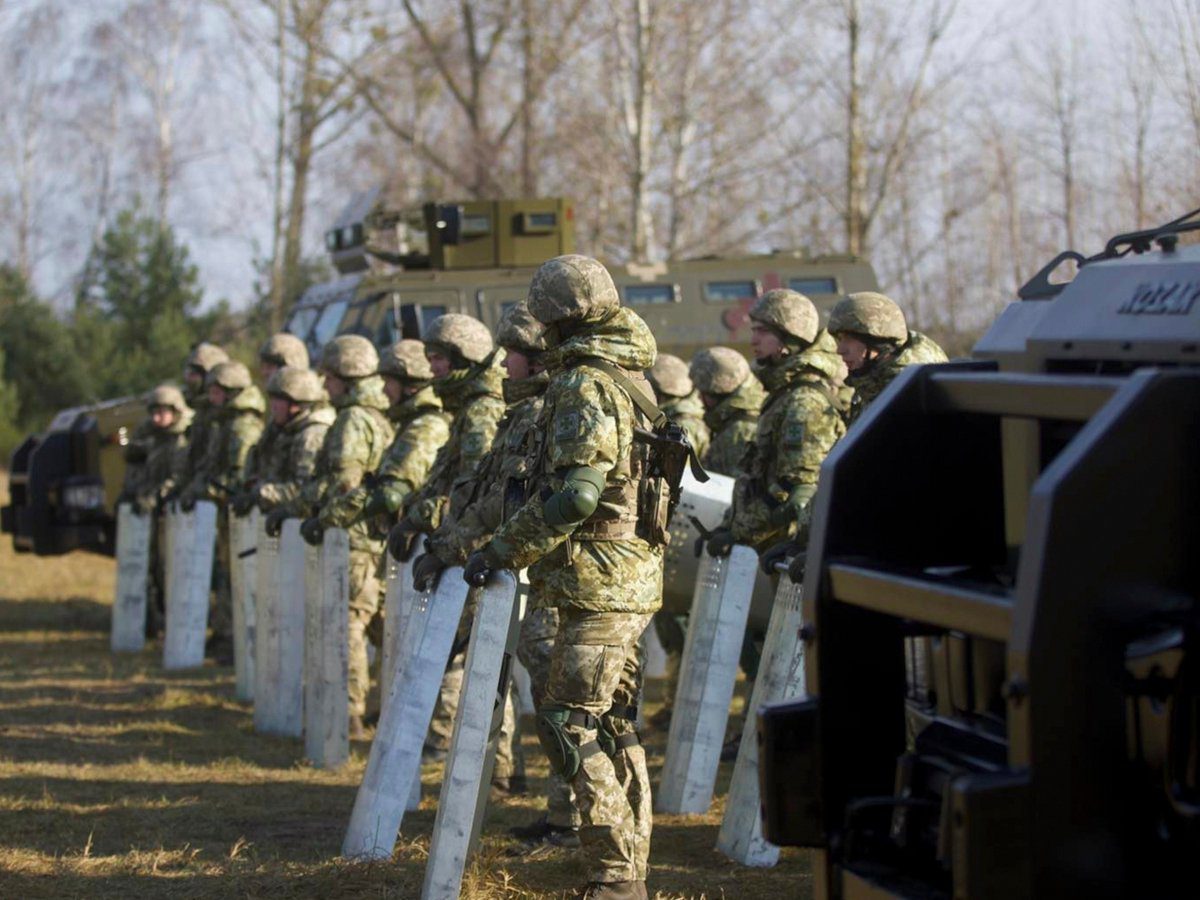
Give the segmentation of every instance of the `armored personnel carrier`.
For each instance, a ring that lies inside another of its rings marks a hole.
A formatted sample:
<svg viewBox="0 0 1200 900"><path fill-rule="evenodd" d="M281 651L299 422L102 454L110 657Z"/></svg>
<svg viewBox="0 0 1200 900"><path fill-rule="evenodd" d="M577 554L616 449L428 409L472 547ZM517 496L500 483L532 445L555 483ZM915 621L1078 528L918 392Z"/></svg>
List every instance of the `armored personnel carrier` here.
<svg viewBox="0 0 1200 900"><path fill-rule="evenodd" d="M305 340L314 358L327 340L343 332L363 334L382 347L401 337L420 338L432 320L447 312L468 312L494 328L505 310L525 297L534 269L549 257L574 251L575 205L562 198L435 203L404 209L389 203L380 187L354 197L326 234L326 248L339 276L309 289L293 305L284 328ZM10 458L10 504L3 509L0 525L20 551L51 555L77 549L114 553L114 505L124 477L123 448L144 411L140 398L124 398L59 412L45 431L28 436ZM875 273L866 261L846 256L811 257L801 253L782 252L762 255L611 266L624 300L648 321L662 350L688 356L700 347L721 344L748 347L748 311L758 294L775 287L791 287L809 295L825 313L842 293L877 288Z"/></svg>
<svg viewBox="0 0 1200 900"><path fill-rule="evenodd" d="M764 833L773 843L816 848L812 869L818 898L1195 897L1194 863L1200 848L1200 324L1200 247L1180 245L1180 235L1200 229L1199 211L1160 228L1116 237L1094 258L1065 253L1039 273L976 346L971 361L909 370L887 389L824 463L804 587L806 697L763 709L759 723ZM1066 287L1049 283L1050 271L1068 259L1080 268Z"/></svg>

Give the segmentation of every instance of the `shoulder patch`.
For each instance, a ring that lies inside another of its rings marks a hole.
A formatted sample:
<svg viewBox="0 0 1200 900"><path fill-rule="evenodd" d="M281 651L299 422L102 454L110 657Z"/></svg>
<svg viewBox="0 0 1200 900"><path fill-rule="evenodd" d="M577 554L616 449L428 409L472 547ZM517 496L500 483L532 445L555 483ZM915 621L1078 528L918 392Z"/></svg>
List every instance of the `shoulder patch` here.
<svg viewBox="0 0 1200 900"><path fill-rule="evenodd" d="M472 456L481 456L485 451L486 436L477 430L464 435L462 442L462 452L467 455Z"/></svg>
<svg viewBox="0 0 1200 900"><path fill-rule="evenodd" d="M805 425L802 421L794 420L785 423L782 432L781 439L784 446L793 447L799 447L804 444L805 432Z"/></svg>
<svg viewBox="0 0 1200 900"><path fill-rule="evenodd" d="M559 441L570 441L582 435L582 415L577 411L572 410L558 414L555 418L553 427L554 431L554 440Z"/></svg>

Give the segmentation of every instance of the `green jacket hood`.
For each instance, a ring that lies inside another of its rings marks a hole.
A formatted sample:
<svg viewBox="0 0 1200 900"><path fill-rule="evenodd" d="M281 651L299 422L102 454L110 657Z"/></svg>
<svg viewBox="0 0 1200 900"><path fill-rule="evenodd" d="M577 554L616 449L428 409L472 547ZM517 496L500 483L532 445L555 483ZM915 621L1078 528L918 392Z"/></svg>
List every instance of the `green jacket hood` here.
<svg viewBox="0 0 1200 900"><path fill-rule="evenodd" d="M431 385L425 385L413 394L392 405L387 412L389 420L398 425L410 421L422 413L441 411L444 406Z"/></svg>
<svg viewBox="0 0 1200 900"><path fill-rule="evenodd" d="M912 365L947 362L948 358L940 346L930 338L916 331L910 331L909 339L891 355L876 360L874 364L849 375L845 381L851 385L860 385L879 379L890 381L903 369Z"/></svg>
<svg viewBox="0 0 1200 900"><path fill-rule="evenodd" d="M679 418L688 417L698 419L704 419L705 409L697 391L693 391L690 395L679 398L669 398L664 402L659 403L660 408L672 418Z"/></svg>
<svg viewBox="0 0 1200 900"><path fill-rule="evenodd" d="M846 378L845 365L837 353L836 341L823 329L812 344L802 350L783 357L777 362L765 364L757 361L752 365L752 370L767 391L772 392L805 376L818 378L832 385L840 385Z"/></svg>
<svg viewBox="0 0 1200 900"><path fill-rule="evenodd" d="M266 415L266 401L260 389L255 385L251 385L241 390L221 407L219 412L225 416L231 417L239 414L254 413L260 416Z"/></svg>
<svg viewBox="0 0 1200 900"><path fill-rule="evenodd" d="M759 415L766 396L763 386L752 374L732 393L723 397L717 405L705 411L705 422L714 433L721 431L730 420L739 417L757 419Z"/></svg>
<svg viewBox="0 0 1200 900"><path fill-rule="evenodd" d="M296 433L313 424L332 426L336 419L336 410L327 403L319 403L299 413L283 426L283 430L289 433Z"/></svg>
<svg viewBox="0 0 1200 900"><path fill-rule="evenodd" d="M602 321L594 323L570 336L544 355L544 361L548 369L553 370L586 358L598 358L630 371L644 371L653 365L657 356L657 345L650 328L639 315L629 308L621 307Z"/></svg>
<svg viewBox="0 0 1200 900"><path fill-rule="evenodd" d="M455 370L446 376L434 379L432 387L443 406L449 412L456 412L462 408L473 398L483 395L501 396L502 392L501 386L504 376L500 353L494 351L485 361L465 369Z"/></svg>
<svg viewBox="0 0 1200 900"><path fill-rule="evenodd" d="M523 400L540 395L545 392L549 384L549 372L543 371L517 381L506 378L502 384L503 395L506 405L510 406Z"/></svg>
<svg viewBox="0 0 1200 900"><path fill-rule="evenodd" d="M377 375L373 375L358 380L349 384L346 393L333 402L333 406L338 409L354 406L361 406L376 409L386 413L390 403L384 391L383 378Z"/></svg>

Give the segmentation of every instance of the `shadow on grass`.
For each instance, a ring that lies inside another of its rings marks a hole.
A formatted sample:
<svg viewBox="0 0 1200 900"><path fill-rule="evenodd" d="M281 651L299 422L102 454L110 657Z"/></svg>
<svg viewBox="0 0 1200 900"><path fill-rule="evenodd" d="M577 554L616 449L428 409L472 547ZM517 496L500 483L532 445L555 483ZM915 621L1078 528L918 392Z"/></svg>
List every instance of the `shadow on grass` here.
<svg viewBox="0 0 1200 900"><path fill-rule="evenodd" d="M19 600L0 598L0 631L15 632L56 631L68 632L89 631L99 631L106 634L110 631L111 605L82 597L71 597L63 600L45 600L41 599Z"/></svg>

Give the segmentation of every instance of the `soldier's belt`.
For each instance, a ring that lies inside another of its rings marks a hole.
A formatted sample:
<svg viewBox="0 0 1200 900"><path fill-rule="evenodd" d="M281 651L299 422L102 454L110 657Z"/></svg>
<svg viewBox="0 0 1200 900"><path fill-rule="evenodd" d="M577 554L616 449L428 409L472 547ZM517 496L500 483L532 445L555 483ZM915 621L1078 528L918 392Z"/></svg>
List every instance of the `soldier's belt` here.
<svg viewBox="0 0 1200 900"><path fill-rule="evenodd" d="M571 533L571 539L581 541L610 541L632 539L637 537L637 521L615 520L603 520L599 521L586 521Z"/></svg>

